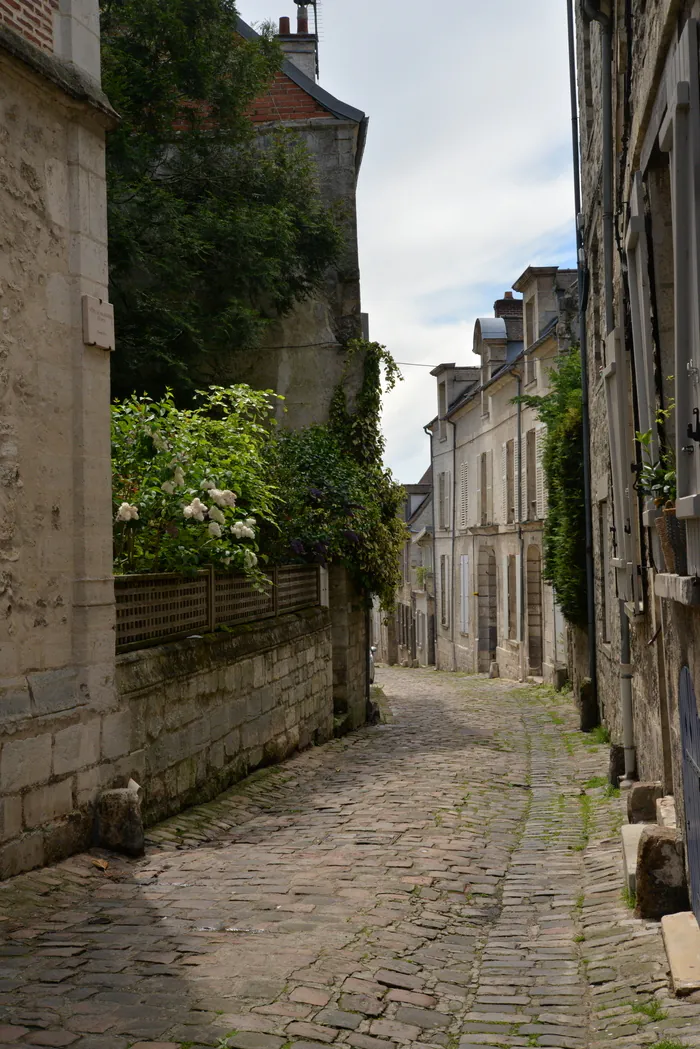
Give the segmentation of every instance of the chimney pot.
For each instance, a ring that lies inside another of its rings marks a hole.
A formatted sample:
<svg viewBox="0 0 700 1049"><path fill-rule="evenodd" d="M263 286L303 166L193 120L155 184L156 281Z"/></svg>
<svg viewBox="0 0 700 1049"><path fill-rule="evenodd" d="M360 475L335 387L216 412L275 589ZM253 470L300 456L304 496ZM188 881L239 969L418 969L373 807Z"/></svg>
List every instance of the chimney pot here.
<svg viewBox="0 0 700 1049"><path fill-rule="evenodd" d="M504 298L507 299L511 300L513 299L513 295L512 291L506 291L504 294Z"/></svg>
<svg viewBox="0 0 700 1049"><path fill-rule="evenodd" d="M300 4L298 7L297 34L301 35L308 35L309 31L308 8L306 4Z"/></svg>
<svg viewBox="0 0 700 1049"><path fill-rule="evenodd" d="M279 36L287 36L291 35L290 17L281 17L279 21Z"/></svg>

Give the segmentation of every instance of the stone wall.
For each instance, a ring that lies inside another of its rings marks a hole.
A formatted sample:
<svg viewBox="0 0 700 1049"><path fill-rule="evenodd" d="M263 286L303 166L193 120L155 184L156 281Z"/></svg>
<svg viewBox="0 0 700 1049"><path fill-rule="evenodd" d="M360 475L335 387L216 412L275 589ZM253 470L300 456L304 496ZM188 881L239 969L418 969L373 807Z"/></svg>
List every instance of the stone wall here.
<svg viewBox="0 0 700 1049"><path fill-rule="evenodd" d="M332 661L334 714L336 735L341 735L354 729L365 723L368 709L369 641L369 612L362 596L355 587L346 569L339 565L332 565L329 574L329 593L333 651Z"/></svg>
<svg viewBox="0 0 700 1049"><path fill-rule="evenodd" d="M130 747L142 770L144 820L150 824L196 802L210 799L258 767L278 762L295 751L327 740L333 736L332 646L328 610L318 608L239 628L230 633L213 635L200 640L188 640L117 657L117 684L130 725Z"/></svg>
<svg viewBox="0 0 700 1049"><path fill-rule="evenodd" d="M120 655L117 664L117 708L99 713L85 706L51 713L47 708L36 718L10 717L11 706L6 703L0 752L0 879L56 860L90 845L95 799L102 789L126 785L131 777L142 785L145 817L149 823L216 794L257 767L280 760L296 750L333 737L332 643L329 610L317 608L239 627L227 632Z"/></svg>

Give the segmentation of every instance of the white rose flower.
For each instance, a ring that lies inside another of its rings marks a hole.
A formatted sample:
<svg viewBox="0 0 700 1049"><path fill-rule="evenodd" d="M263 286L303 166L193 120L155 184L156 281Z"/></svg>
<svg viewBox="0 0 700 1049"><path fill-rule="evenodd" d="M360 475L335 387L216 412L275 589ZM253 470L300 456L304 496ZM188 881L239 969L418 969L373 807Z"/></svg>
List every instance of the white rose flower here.
<svg viewBox="0 0 700 1049"><path fill-rule="evenodd" d="M225 525L225 517L221 510L217 507L211 507L209 510L209 517L211 520L216 522L220 525Z"/></svg>
<svg viewBox="0 0 700 1049"><path fill-rule="evenodd" d="M245 568L249 569L254 567L257 565L258 561L256 554L250 550L246 549L244 552L244 564Z"/></svg>
<svg viewBox="0 0 700 1049"><path fill-rule="evenodd" d="M162 491L169 495L173 495L175 490L175 485L169 481L165 481L161 486Z"/></svg>
<svg viewBox="0 0 700 1049"><path fill-rule="evenodd" d="M127 523L132 520L139 520L138 509L135 505L123 502L120 506L117 512L116 519L118 522Z"/></svg>
<svg viewBox="0 0 700 1049"><path fill-rule="evenodd" d="M211 536L215 538L221 538L222 533L220 525L217 522L213 521L208 525L208 531Z"/></svg>

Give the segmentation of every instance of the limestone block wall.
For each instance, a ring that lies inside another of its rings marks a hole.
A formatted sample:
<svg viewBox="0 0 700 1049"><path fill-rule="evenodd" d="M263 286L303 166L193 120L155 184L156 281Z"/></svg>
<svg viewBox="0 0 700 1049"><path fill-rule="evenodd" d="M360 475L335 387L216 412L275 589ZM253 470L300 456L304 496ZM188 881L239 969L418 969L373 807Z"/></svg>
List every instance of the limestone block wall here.
<svg viewBox="0 0 700 1049"><path fill-rule="evenodd" d="M233 631L122 655L117 660L117 684L124 707L123 716L130 721L131 756L140 763L144 819L148 824L177 812L188 805L210 799L258 767L278 762L298 749L329 740L333 734L332 642L328 610L317 608L238 628Z"/></svg>
<svg viewBox="0 0 700 1049"><path fill-rule="evenodd" d="M365 723L367 717L368 691L369 614L362 597L355 588L346 569L340 565L332 565L329 572L329 593L332 628L333 658L333 692L336 734L340 735L356 728Z"/></svg>

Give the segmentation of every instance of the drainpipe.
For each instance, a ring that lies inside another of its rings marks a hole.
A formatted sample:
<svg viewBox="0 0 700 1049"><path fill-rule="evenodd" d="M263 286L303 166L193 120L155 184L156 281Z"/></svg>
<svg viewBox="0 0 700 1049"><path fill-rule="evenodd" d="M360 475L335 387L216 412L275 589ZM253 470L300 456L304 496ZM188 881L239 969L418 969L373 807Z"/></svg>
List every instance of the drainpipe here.
<svg viewBox="0 0 700 1049"><path fill-rule="evenodd" d="M593 550L592 487L590 455L590 422L586 312L588 292L588 276L585 257L580 175L578 108L573 0L567 0L573 157L578 271L579 330L582 370L582 419L584 486L586 561L587 621L589 643L589 674L594 708L599 711L597 669L595 593Z"/></svg>
<svg viewBox="0 0 700 1049"><path fill-rule="evenodd" d="M604 250L606 335L611 335L615 326L613 295L614 291L613 270L614 232L613 195L612 58L612 19L601 11L598 0L582 0L583 13L589 20L599 22L601 29L603 135L603 232ZM632 698L632 668L630 662L630 641L629 624L624 600L619 600L620 642L620 698L623 726L623 741L625 760L625 775L622 784L628 784L634 780L636 772L636 758ZM615 522L620 533L623 526L622 522Z"/></svg>

